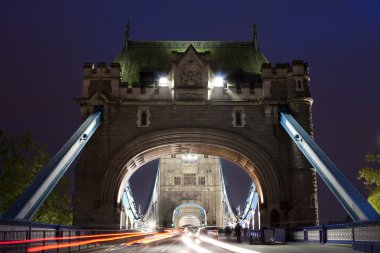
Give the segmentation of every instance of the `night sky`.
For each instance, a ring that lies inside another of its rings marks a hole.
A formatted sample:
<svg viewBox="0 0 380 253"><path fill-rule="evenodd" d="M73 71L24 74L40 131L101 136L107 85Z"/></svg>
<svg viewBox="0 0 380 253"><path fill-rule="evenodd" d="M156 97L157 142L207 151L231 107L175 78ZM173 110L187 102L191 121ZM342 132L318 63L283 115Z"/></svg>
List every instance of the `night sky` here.
<svg viewBox="0 0 380 253"><path fill-rule="evenodd" d="M357 180L358 170L364 166L364 155L380 144L380 121L379 117L380 99L379 63L380 53L380 2L376 0L359 1L341 0L306 1L302 0L276 1L181 1L177 0L145 1L110 0L106 1L82 0L53 1L49 0L29 1L0 1L0 127L19 133L30 130L38 142L42 144L51 155L55 154L81 123L78 106L73 98L80 96L82 68L84 62L111 62L123 48L124 30L127 20L131 20L131 40L216 40L247 41L251 39L252 19L256 21L258 29L259 47L271 63L290 62L294 59L301 59L309 63L311 76L311 92L314 99L313 116L315 137L317 142L360 191L366 191ZM321 220L343 219L345 214L323 184L319 182L319 200ZM239 178L230 178L231 184ZM237 189L245 193L247 189Z"/></svg>

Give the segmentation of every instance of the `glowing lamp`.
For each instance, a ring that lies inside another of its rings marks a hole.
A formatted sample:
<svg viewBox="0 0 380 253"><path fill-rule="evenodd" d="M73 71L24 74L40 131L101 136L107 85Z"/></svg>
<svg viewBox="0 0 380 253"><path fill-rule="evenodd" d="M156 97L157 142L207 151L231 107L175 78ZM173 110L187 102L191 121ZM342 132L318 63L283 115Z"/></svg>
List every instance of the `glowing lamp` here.
<svg viewBox="0 0 380 253"><path fill-rule="evenodd" d="M223 87L224 80L223 77L219 76L216 76L213 81L213 86L216 87Z"/></svg>
<svg viewBox="0 0 380 253"><path fill-rule="evenodd" d="M159 80L159 86L168 86L168 79L165 77L160 77Z"/></svg>
<svg viewBox="0 0 380 253"><path fill-rule="evenodd" d="M194 161L198 160L198 156L197 155L193 155L189 153L190 154L186 154L182 155L182 160L186 161L187 162L196 162Z"/></svg>

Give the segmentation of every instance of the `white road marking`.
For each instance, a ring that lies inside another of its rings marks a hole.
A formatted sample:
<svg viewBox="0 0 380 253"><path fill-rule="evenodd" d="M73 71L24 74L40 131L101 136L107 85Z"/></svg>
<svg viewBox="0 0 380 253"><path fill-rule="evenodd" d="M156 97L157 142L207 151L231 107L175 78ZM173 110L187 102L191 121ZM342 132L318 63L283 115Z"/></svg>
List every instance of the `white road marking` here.
<svg viewBox="0 0 380 253"><path fill-rule="evenodd" d="M160 251L163 252L164 252L174 244L178 242L179 239L178 239L171 244L162 250Z"/></svg>

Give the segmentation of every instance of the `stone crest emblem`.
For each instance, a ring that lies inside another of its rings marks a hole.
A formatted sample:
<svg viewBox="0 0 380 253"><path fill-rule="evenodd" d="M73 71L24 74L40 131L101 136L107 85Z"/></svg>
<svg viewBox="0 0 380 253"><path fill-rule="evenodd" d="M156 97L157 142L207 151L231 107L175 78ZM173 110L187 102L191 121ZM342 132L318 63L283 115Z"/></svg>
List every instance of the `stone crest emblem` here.
<svg viewBox="0 0 380 253"><path fill-rule="evenodd" d="M193 60L189 60L187 64L183 66L182 71L180 75L181 84L185 86L201 86L202 82L202 67L195 63L194 62Z"/></svg>

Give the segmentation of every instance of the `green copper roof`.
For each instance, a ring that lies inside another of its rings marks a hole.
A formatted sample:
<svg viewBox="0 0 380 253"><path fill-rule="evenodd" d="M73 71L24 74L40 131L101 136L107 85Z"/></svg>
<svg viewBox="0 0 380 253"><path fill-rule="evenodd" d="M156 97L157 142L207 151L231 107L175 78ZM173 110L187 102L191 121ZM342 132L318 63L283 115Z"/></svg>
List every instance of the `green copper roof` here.
<svg viewBox="0 0 380 253"><path fill-rule="evenodd" d="M184 52L191 44L199 52L211 51L211 57L210 66L212 71L234 70L239 69L248 74L260 74L261 64L268 62L264 55L255 47L253 42L231 42L209 41L159 41L139 42L129 41L128 44L116 58L114 61L120 63L122 72L122 81L130 83L139 82L139 72L152 70L166 73L172 68L171 55L172 51Z"/></svg>

